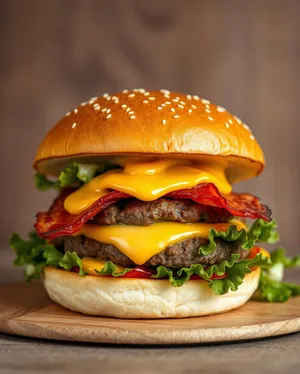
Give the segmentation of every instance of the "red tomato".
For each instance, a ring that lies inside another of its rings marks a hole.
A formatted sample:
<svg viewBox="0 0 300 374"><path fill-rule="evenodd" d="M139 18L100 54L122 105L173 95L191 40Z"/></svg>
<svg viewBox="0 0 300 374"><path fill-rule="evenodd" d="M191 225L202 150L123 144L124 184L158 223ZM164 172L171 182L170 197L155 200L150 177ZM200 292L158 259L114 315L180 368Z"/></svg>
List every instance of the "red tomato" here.
<svg viewBox="0 0 300 374"><path fill-rule="evenodd" d="M258 247L253 247L249 252L249 254L247 258L250 259L254 258L259 252L260 254L260 248Z"/></svg>
<svg viewBox="0 0 300 374"><path fill-rule="evenodd" d="M213 274L210 279L214 280L218 279L222 279L226 277L227 275L225 272L224 275L221 275ZM192 275L190 278L190 280L203 279L203 278L197 275Z"/></svg>
<svg viewBox="0 0 300 374"><path fill-rule="evenodd" d="M151 278L151 277L154 273L154 271L143 266L138 266L134 268L134 269L127 273L122 276L122 278Z"/></svg>

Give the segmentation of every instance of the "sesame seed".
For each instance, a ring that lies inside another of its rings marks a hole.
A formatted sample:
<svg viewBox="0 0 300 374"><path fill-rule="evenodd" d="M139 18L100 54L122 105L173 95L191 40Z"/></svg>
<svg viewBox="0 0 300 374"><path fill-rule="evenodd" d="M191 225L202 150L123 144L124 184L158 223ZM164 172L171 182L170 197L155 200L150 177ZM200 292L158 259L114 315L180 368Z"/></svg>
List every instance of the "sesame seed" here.
<svg viewBox="0 0 300 374"><path fill-rule="evenodd" d="M192 105L191 104L192 108L197 109L197 106L196 105Z"/></svg>
<svg viewBox="0 0 300 374"><path fill-rule="evenodd" d="M107 110L107 108L103 108L101 111L102 112L106 112Z"/></svg>
<svg viewBox="0 0 300 374"><path fill-rule="evenodd" d="M166 101L165 103L166 105L170 105L172 103L170 101Z"/></svg>
<svg viewBox="0 0 300 374"><path fill-rule="evenodd" d="M138 90L138 91L143 94L144 92L145 94L145 89L141 88Z"/></svg>
<svg viewBox="0 0 300 374"><path fill-rule="evenodd" d="M179 119L179 115L174 115L173 118L177 119L178 117Z"/></svg>
<svg viewBox="0 0 300 374"><path fill-rule="evenodd" d="M126 110L126 112L130 112L131 110L132 109L128 107Z"/></svg>
<svg viewBox="0 0 300 374"><path fill-rule="evenodd" d="M189 108L188 113L192 113L193 112L191 108L190 110Z"/></svg>
<svg viewBox="0 0 300 374"><path fill-rule="evenodd" d="M130 115L135 113L133 112L135 111L131 111L127 113Z"/></svg>
<svg viewBox="0 0 300 374"><path fill-rule="evenodd" d="M225 126L228 128L230 128L230 126L226 121Z"/></svg>
<svg viewBox="0 0 300 374"><path fill-rule="evenodd" d="M243 127L250 132L251 132L251 129L249 128L250 127L245 124L243 124Z"/></svg>
<svg viewBox="0 0 300 374"><path fill-rule="evenodd" d="M108 119L112 117L112 114L109 114L105 117Z"/></svg>
<svg viewBox="0 0 300 374"><path fill-rule="evenodd" d="M100 110L100 106L94 106L94 110Z"/></svg>
<svg viewBox="0 0 300 374"><path fill-rule="evenodd" d="M148 102L148 100L144 100L143 103L147 104Z"/></svg>
<svg viewBox="0 0 300 374"><path fill-rule="evenodd" d="M124 93L128 93L128 89L125 89L121 92Z"/></svg>
<svg viewBox="0 0 300 374"><path fill-rule="evenodd" d="M217 106L217 111L221 112L225 112L226 110L226 109L220 106Z"/></svg>
<svg viewBox="0 0 300 374"><path fill-rule="evenodd" d="M107 98L109 96L108 93L104 93L103 96L105 98Z"/></svg>
<svg viewBox="0 0 300 374"><path fill-rule="evenodd" d="M180 104L178 104L178 107L184 109L184 106Z"/></svg>
<svg viewBox="0 0 300 374"><path fill-rule="evenodd" d="M78 108L74 109L74 113L77 114L78 113L78 109L76 109Z"/></svg>
<svg viewBox="0 0 300 374"><path fill-rule="evenodd" d="M253 135L251 133L250 138L250 139L254 140L255 139Z"/></svg>
<svg viewBox="0 0 300 374"><path fill-rule="evenodd" d="M94 97L89 99L89 104L93 104L98 98L99 97Z"/></svg>
<svg viewBox="0 0 300 374"><path fill-rule="evenodd" d="M211 121L215 120L212 118L213 117L208 116L208 119Z"/></svg>
<svg viewBox="0 0 300 374"><path fill-rule="evenodd" d="M72 126L73 130L76 126L77 124L75 121Z"/></svg>
<svg viewBox="0 0 300 374"><path fill-rule="evenodd" d="M130 98L135 97L135 94L133 93L127 96Z"/></svg>
<svg viewBox="0 0 300 374"><path fill-rule="evenodd" d="M205 99L201 99L201 102L204 104L210 104L210 101Z"/></svg>
<svg viewBox="0 0 300 374"><path fill-rule="evenodd" d="M116 96L112 96L112 100L117 100L120 99Z"/></svg>
<svg viewBox="0 0 300 374"><path fill-rule="evenodd" d="M146 91L145 93L144 91L144 96L149 96L150 94L150 93Z"/></svg>
<svg viewBox="0 0 300 374"><path fill-rule="evenodd" d="M181 97L177 96L174 98L180 100L180 98Z"/></svg>
<svg viewBox="0 0 300 374"><path fill-rule="evenodd" d="M165 89L165 90L160 91L164 93L166 93L164 94L170 95L170 91Z"/></svg>
<svg viewBox="0 0 300 374"><path fill-rule="evenodd" d="M111 112L110 108L109 110L108 108L106 112L107 114Z"/></svg>
<svg viewBox="0 0 300 374"><path fill-rule="evenodd" d="M165 125L166 125L167 121L164 119L163 121L162 119L162 124Z"/></svg>
<svg viewBox="0 0 300 374"><path fill-rule="evenodd" d="M239 117L234 116L235 120L240 124L242 123L241 119L237 118Z"/></svg>
<svg viewBox="0 0 300 374"><path fill-rule="evenodd" d="M179 99L172 99L173 102L179 102Z"/></svg>
<svg viewBox="0 0 300 374"><path fill-rule="evenodd" d="M180 101L180 104L185 105L187 104L183 101Z"/></svg>
<svg viewBox="0 0 300 374"><path fill-rule="evenodd" d="M164 107L167 105L164 103L162 103L161 106Z"/></svg>
<svg viewBox="0 0 300 374"><path fill-rule="evenodd" d="M99 103L95 103L94 105L93 103L93 107L100 107Z"/></svg>
<svg viewBox="0 0 300 374"><path fill-rule="evenodd" d="M187 99L190 100L192 99L192 96L191 95L187 95Z"/></svg>
<svg viewBox="0 0 300 374"><path fill-rule="evenodd" d="M115 99L114 104L118 104L119 102L119 100L116 100Z"/></svg>
<svg viewBox="0 0 300 374"><path fill-rule="evenodd" d="M171 108L170 110L171 112L175 112L177 111L173 108Z"/></svg>
<svg viewBox="0 0 300 374"><path fill-rule="evenodd" d="M120 107L124 109L128 106L125 104L124 104Z"/></svg>
<svg viewBox="0 0 300 374"><path fill-rule="evenodd" d="M211 113L211 110L206 108L205 110L207 113Z"/></svg>
<svg viewBox="0 0 300 374"><path fill-rule="evenodd" d="M138 92L139 90L135 88L134 90L133 88L133 92Z"/></svg>
<svg viewBox="0 0 300 374"><path fill-rule="evenodd" d="M166 94L164 94L164 98L169 99L170 99L170 95Z"/></svg>
<svg viewBox="0 0 300 374"><path fill-rule="evenodd" d="M68 112L64 115L67 116L68 116L72 113L70 112Z"/></svg>
<svg viewBox="0 0 300 374"><path fill-rule="evenodd" d="M228 121L230 124L234 124L233 123L232 119L228 119Z"/></svg>
<svg viewBox="0 0 300 374"><path fill-rule="evenodd" d="M155 100L155 97L149 97L149 100Z"/></svg>
<svg viewBox="0 0 300 374"><path fill-rule="evenodd" d="M157 107L158 110L162 110L162 107L160 106Z"/></svg>
<svg viewBox="0 0 300 374"><path fill-rule="evenodd" d="M88 103L87 102L83 102L79 105L83 107L84 106Z"/></svg>
<svg viewBox="0 0 300 374"><path fill-rule="evenodd" d="M109 96L107 97L106 98L107 101L111 100L111 96Z"/></svg>
<svg viewBox="0 0 300 374"><path fill-rule="evenodd" d="M193 95L193 99L196 100L200 100L200 99L197 95Z"/></svg>
<svg viewBox="0 0 300 374"><path fill-rule="evenodd" d="M133 114L130 118L131 119L135 119L136 118Z"/></svg>

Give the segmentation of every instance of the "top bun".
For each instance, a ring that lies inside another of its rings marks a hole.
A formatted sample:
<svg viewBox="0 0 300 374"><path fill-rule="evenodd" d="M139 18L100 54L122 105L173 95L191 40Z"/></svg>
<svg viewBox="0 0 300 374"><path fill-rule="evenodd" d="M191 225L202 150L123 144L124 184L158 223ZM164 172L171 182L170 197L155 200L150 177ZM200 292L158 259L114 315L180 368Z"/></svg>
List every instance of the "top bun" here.
<svg viewBox="0 0 300 374"><path fill-rule="evenodd" d="M40 172L57 175L62 168L72 161L76 160L88 163L96 162L100 163L115 162L121 157L136 155L140 157L151 156L178 157L186 157L197 160L213 156L217 162L225 161L228 180L232 183L238 181L247 179L257 175L262 171L265 163L262 150L248 127L238 118L228 113L225 109L197 96L186 95L165 90L157 91L146 91L142 89L135 89L131 91L125 90L110 96L106 94L91 99L65 115L60 121L46 136L38 150L33 166Z"/></svg>

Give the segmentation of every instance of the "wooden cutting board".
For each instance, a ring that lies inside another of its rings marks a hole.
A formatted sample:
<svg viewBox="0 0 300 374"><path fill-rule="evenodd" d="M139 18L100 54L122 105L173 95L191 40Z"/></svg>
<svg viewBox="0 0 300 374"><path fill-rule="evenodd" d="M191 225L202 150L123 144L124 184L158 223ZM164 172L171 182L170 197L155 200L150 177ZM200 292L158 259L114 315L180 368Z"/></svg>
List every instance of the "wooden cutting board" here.
<svg viewBox="0 0 300 374"><path fill-rule="evenodd" d="M48 339L84 342L121 344L148 344L152 345L208 343L254 339L286 334L300 331L300 296L284 304L274 304L255 301L251 301L239 309L219 315L195 318L154 320L122 320L118 319L87 316L66 310L53 303L47 296L41 283L37 283L28 285L23 283L4 285L0 286L0 332L29 337Z"/></svg>

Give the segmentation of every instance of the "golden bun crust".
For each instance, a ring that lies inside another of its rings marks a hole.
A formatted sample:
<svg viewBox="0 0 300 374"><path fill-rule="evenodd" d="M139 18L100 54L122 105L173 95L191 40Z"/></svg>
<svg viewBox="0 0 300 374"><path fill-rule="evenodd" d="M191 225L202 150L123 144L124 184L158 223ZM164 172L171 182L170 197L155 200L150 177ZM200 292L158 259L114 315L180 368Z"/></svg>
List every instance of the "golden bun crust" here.
<svg viewBox="0 0 300 374"><path fill-rule="evenodd" d="M182 157L217 156L228 159L230 164L232 181L250 178L258 174L262 171L265 162L262 150L248 127L239 119L229 113L222 107L212 104L208 101L197 97L164 90L158 91L146 91L142 89L131 90L91 99L65 115L53 129L49 131L38 150L34 163L34 167L41 172L55 174L59 168L64 167L64 162L80 158L87 162L92 158L98 157L97 161L119 155L148 155Z"/></svg>
<svg viewBox="0 0 300 374"><path fill-rule="evenodd" d="M247 302L258 287L260 272L259 268L246 275L243 283L236 292L231 291L224 295L215 295L204 280L192 280L186 283L181 287L173 287L168 280L117 278L94 276L80 276L76 273L69 272L62 270L46 267L44 271L44 285L50 298L58 304L73 311L89 315L93 315L123 318L178 318L210 315L225 312L236 308Z"/></svg>

